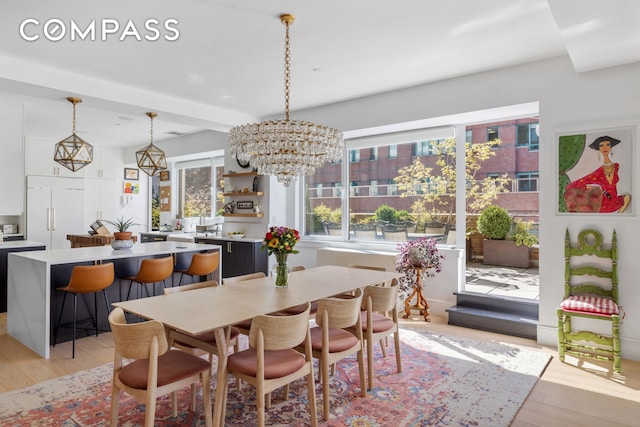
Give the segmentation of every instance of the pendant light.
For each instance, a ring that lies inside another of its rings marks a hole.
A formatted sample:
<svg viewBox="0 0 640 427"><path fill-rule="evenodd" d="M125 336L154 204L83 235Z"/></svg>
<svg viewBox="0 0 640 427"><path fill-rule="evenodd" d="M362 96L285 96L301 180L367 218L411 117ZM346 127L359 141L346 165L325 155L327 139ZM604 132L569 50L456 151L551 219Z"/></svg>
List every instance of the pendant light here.
<svg viewBox="0 0 640 427"><path fill-rule="evenodd" d="M142 149L136 152L137 164L139 168L148 175L151 176L157 175L161 171L167 169L166 157L164 152L153 144L153 120L158 114L154 112L147 112L146 114L150 119L151 123L150 130L150 144Z"/></svg>
<svg viewBox="0 0 640 427"><path fill-rule="evenodd" d="M248 161L252 167L257 169L259 174L276 176L279 182L287 186L295 182L298 176L314 174L317 167L322 167L325 163L339 160L342 156L344 141L342 132L329 127L299 120L290 120L289 115L290 85L290 47L289 28L296 18L290 14L284 14L280 16L281 22L286 25L285 46L284 86L285 90L285 119L237 126L230 130L229 137L231 155L244 162Z"/></svg>
<svg viewBox="0 0 640 427"><path fill-rule="evenodd" d="M81 98L67 97L66 99L73 104L73 120L72 135L57 143L55 147L54 156L54 161L74 172L79 170L89 164L93 162L93 146L76 135L76 104L82 102Z"/></svg>

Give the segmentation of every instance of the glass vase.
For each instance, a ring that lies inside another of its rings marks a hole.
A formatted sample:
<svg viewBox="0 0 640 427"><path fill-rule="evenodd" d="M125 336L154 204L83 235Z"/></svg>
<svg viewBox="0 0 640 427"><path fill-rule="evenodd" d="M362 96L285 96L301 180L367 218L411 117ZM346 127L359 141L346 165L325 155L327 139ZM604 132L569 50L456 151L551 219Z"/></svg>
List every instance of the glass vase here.
<svg viewBox="0 0 640 427"><path fill-rule="evenodd" d="M290 274L290 270L289 266L287 262L287 254L276 254L276 258L277 262L273 265L271 273L274 283L277 288L285 288L288 286Z"/></svg>

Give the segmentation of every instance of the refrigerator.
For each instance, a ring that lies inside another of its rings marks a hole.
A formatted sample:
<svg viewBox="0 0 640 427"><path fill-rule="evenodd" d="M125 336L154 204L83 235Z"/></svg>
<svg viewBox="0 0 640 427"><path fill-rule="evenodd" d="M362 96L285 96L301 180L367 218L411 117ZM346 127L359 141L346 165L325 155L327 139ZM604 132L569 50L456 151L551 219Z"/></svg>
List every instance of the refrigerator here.
<svg viewBox="0 0 640 427"><path fill-rule="evenodd" d="M26 212L27 240L44 243L48 249L70 248L70 243L67 239L67 234L86 234L89 226L84 223L84 180L80 178L52 177L37 176L27 176L27 207Z"/></svg>

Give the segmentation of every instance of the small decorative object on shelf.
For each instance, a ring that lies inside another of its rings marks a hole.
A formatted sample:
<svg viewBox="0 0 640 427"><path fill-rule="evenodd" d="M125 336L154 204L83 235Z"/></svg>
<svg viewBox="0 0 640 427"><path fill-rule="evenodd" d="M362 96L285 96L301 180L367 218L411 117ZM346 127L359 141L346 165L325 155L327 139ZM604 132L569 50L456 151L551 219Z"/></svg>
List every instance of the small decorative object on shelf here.
<svg viewBox="0 0 640 427"><path fill-rule="evenodd" d="M270 227L263 240L262 246L261 250L267 250L268 255L275 254L277 263L272 268L272 275L276 287L280 288L284 288L288 286L290 270L287 260L287 256L291 253L295 254L300 253L293 248L300 239L299 233L296 229L285 227Z"/></svg>
<svg viewBox="0 0 640 427"><path fill-rule="evenodd" d="M404 319L409 317L411 309L419 310L424 317L425 321L429 321L429 308L428 303L422 292L422 277L433 277L442 270L442 260L446 257L439 253L436 244L436 240L431 238L422 238L397 245L399 253L396 258L395 265L396 271L405 274L400 279L400 285L399 290L401 299L406 297L404 302L405 310ZM416 299L416 304L412 306L410 302L415 295Z"/></svg>
<svg viewBox="0 0 640 427"><path fill-rule="evenodd" d="M231 214L234 212L235 202L233 201L226 203L223 208L224 210L224 214Z"/></svg>

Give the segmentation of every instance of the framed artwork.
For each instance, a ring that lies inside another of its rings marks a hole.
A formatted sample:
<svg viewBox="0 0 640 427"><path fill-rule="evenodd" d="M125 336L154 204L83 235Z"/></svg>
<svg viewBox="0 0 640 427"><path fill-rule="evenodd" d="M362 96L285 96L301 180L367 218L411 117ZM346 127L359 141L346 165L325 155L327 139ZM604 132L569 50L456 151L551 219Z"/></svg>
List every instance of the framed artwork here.
<svg viewBox="0 0 640 427"><path fill-rule="evenodd" d="M134 168L125 168L124 171L124 179L129 181L134 180L136 181L139 180L139 170Z"/></svg>
<svg viewBox="0 0 640 427"><path fill-rule="evenodd" d="M236 205L237 209L253 209L254 205L253 201L238 201Z"/></svg>
<svg viewBox="0 0 640 427"><path fill-rule="evenodd" d="M635 147L635 126L568 132L557 135L558 151L558 214L566 214L635 215L633 186L635 173L634 151Z"/></svg>
<svg viewBox="0 0 640 427"><path fill-rule="evenodd" d="M140 184L132 182L126 181L125 180L123 190L123 194L129 194L127 195L135 194L139 194L139 185Z"/></svg>
<svg viewBox="0 0 640 427"><path fill-rule="evenodd" d="M160 175L160 181L169 181L170 179L170 172L167 170L163 170L165 171L161 171L159 177Z"/></svg>

